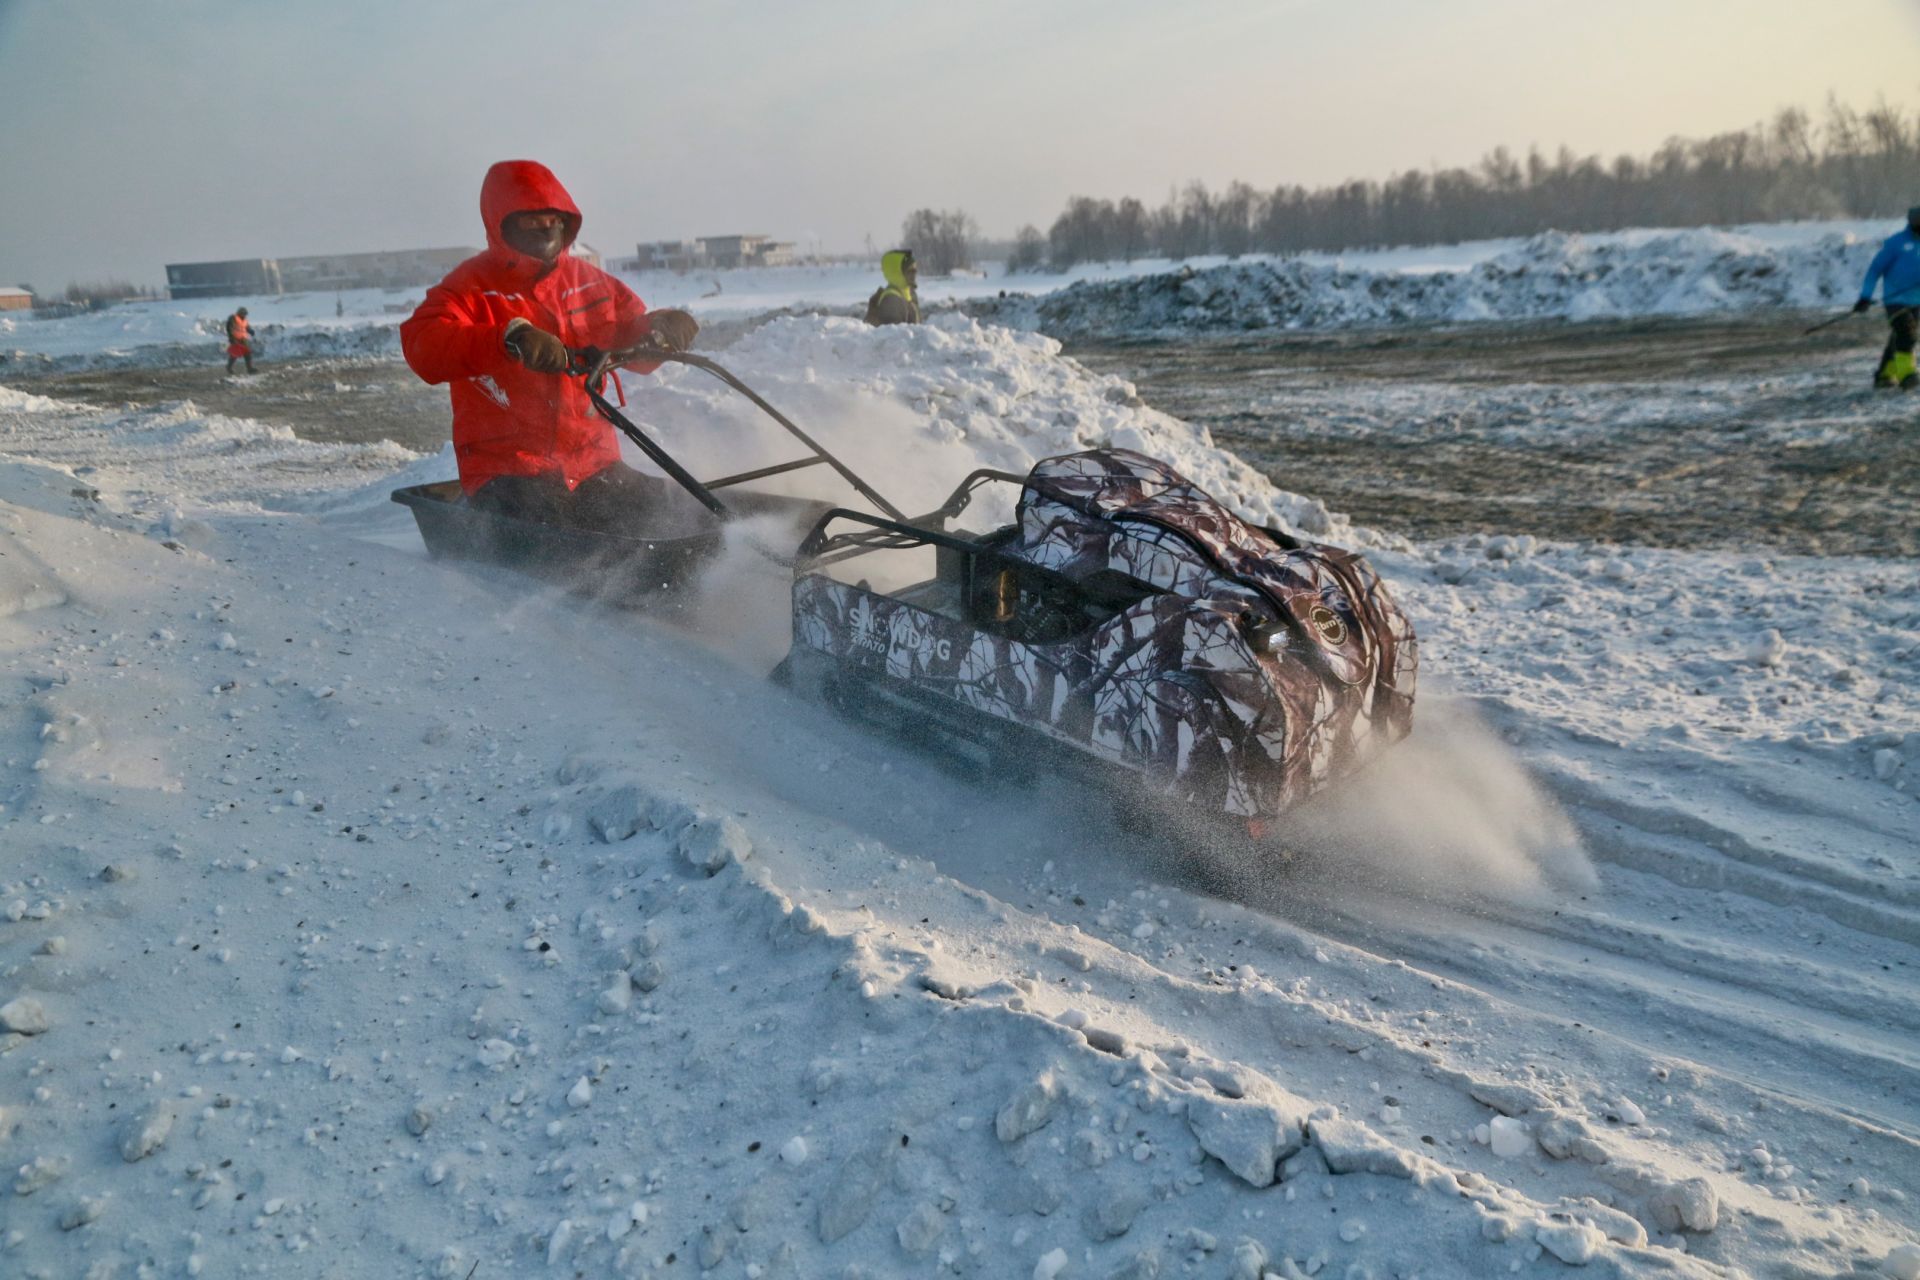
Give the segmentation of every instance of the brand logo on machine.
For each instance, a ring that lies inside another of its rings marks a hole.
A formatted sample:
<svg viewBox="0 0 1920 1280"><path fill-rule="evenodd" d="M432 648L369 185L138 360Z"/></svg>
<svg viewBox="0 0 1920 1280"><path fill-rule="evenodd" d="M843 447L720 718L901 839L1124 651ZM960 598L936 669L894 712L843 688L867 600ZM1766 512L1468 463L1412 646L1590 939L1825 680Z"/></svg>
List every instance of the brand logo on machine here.
<svg viewBox="0 0 1920 1280"><path fill-rule="evenodd" d="M864 595L857 599L848 619L852 643L856 648L883 655L886 650L886 627L873 610L870 599Z"/></svg>
<svg viewBox="0 0 1920 1280"><path fill-rule="evenodd" d="M883 656L894 650L916 655L924 659L950 659L952 651L951 641L916 627L910 614L896 611L887 619L875 611L869 598L863 596L857 600L848 617L852 645L857 649Z"/></svg>
<svg viewBox="0 0 1920 1280"><path fill-rule="evenodd" d="M900 647L924 659L949 660L952 650L951 642L947 639L937 637L930 632L916 629L910 618L903 618L897 638Z"/></svg>
<svg viewBox="0 0 1920 1280"><path fill-rule="evenodd" d="M1347 639L1347 627L1343 620L1330 608L1323 604L1314 604L1309 611L1309 621L1328 644L1338 646Z"/></svg>

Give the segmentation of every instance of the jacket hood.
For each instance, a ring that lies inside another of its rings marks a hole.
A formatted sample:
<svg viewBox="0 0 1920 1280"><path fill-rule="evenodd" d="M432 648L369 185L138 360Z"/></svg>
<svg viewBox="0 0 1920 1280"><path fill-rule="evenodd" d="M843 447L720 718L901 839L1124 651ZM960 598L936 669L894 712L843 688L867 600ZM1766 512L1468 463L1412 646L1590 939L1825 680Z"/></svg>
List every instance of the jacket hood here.
<svg viewBox="0 0 1920 1280"><path fill-rule="evenodd" d="M578 235L582 220L579 210L564 187L546 166L530 160L509 160L495 163L488 171L483 182L480 204L489 249L525 257L506 245L501 234L501 224L510 214L533 210L554 209L564 215L566 223L566 244L569 248Z"/></svg>
<svg viewBox="0 0 1920 1280"><path fill-rule="evenodd" d="M881 261L883 276L888 285L905 291L910 288L904 270L906 260L911 256L907 251L897 250L885 253Z"/></svg>

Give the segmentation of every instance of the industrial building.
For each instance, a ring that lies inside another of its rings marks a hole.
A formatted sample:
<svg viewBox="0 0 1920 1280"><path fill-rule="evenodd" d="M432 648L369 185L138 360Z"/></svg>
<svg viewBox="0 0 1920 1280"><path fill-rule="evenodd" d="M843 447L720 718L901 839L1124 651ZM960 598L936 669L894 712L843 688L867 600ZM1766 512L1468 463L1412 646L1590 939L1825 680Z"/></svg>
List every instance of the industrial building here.
<svg viewBox="0 0 1920 1280"><path fill-rule="evenodd" d="M166 268L170 296L177 298L274 295L287 292L328 291L368 288L401 289L435 284L461 262L480 251L469 247L443 248L195 263L168 264Z"/></svg>
<svg viewBox="0 0 1920 1280"><path fill-rule="evenodd" d="M764 235L722 235L690 240L675 240L639 244L634 262L635 270L670 270L679 272L752 266L789 266L794 260L794 243L775 241Z"/></svg>
<svg viewBox="0 0 1920 1280"><path fill-rule="evenodd" d="M282 258L278 260L282 287L285 292L330 291L367 288L399 289L435 284L460 263L480 251L469 247L455 247Z"/></svg>
<svg viewBox="0 0 1920 1280"><path fill-rule="evenodd" d="M276 259L245 259L213 262L166 264L169 295L176 299L202 297L275 295L282 292L280 265Z"/></svg>

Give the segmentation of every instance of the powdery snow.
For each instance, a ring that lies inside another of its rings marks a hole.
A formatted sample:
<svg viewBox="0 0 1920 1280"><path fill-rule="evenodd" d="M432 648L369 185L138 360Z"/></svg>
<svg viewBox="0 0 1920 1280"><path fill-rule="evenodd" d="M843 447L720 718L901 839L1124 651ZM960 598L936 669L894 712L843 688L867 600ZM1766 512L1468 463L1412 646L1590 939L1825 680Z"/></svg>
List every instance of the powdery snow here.
<svg viewBox="0 0 1920 1280"><path fill-rule="evenodd" d="M1918 573L1903 562L1739 558L1483 538L1423 547L1377 537L1284 492L1039 339L949 319L912 332L817 319L770 323L726 356L750 385L869 467L880 487L920 500L972 468L1115 440L1163 455L1243 510L1368 545L1421 629L1424 691L1415 737L1290 833L1292 863L1117 829L1100 796L1042 783L982 790L763 681L786 615L777 585L723 562L692 628L598 608L508 574L431 563L385 490L451 466L387 447L331 450L183 406L143 414L13 398L0 403L0 548L24 587L0 620L0 1110L7 1275L611 1275L1076 1277L1553 1274L1572 1264L1648 1276L1912 1271L1916 1235L1915 950L1920 944ZM713 459L774 447L720 389L684 368L628 389L661 436Z"/></svg>

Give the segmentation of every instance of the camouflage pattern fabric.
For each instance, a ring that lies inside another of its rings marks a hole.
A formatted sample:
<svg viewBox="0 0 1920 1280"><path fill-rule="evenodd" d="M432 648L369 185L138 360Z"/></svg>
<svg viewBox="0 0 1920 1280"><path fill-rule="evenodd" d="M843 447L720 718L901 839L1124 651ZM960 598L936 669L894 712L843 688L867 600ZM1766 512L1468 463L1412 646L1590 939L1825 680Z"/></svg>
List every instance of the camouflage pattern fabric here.
<svg viewBox="0 0 1920 1280"><path fill-rule="evenodd" d="M1138 773L1151 789L1231 815L1256 819L1282 813L1410 731L1417 657L1412 629L1361 556L1324 545L1285 549L1268 534L1245 524L1170 468L1137 453L1116 448L1044 460L1027 477L1012 538L998 547L998 554L1083 582L1095 574L1117 575L1139 587L1133 602L1059 643L1027 643L978 620L959 618L818 574L802 574L794 584L794 640L853 673L894 678L984 716L1019 724ZM1284 643L1264 652L1252 642L1253 623L1284 626Z"/></svg>

